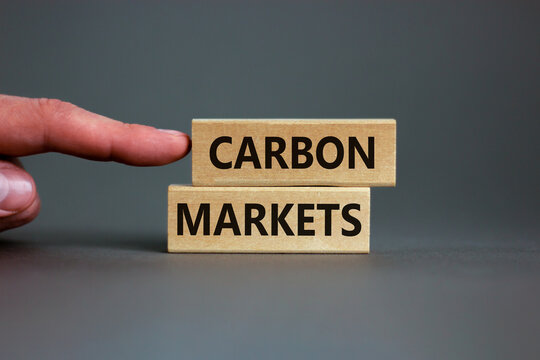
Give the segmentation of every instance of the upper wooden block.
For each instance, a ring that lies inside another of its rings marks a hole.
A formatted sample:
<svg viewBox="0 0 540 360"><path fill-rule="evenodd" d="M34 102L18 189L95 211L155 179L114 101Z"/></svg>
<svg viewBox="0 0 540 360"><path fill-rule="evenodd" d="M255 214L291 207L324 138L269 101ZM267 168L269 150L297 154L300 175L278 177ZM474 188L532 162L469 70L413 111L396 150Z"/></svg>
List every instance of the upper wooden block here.
<svg viewBox="0 0 540 360"><path fill-rule="evenodd" d="M392 119L194 119L192 123L192 180L194 186L284 186L307 185L354 186L395 186L396 170L396 121Z"/></svg>

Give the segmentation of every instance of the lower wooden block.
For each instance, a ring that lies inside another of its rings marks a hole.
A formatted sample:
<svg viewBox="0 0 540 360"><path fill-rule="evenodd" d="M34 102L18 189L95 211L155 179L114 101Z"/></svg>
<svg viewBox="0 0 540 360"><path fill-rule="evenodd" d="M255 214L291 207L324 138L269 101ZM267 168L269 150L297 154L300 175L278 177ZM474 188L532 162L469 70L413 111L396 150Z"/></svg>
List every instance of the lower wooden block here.
<svg viewBox="0 0 540 360"><path fill-rule="evenodd" d="M293 252L302 253L369 253L370 188L307 187L199 187L170 185L168 196L168 252L260 252L283 253Z"/></svg>

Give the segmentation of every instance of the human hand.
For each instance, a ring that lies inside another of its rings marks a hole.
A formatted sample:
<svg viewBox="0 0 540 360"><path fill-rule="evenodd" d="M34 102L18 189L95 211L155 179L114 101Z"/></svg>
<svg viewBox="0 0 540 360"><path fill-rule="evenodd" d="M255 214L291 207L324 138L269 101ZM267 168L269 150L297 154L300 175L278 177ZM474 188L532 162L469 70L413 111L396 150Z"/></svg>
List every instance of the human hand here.
<svg viewBox="0 0 540 360"><path fill-rule="evenodd" d="M143 125L122 123L90 112L69 103L50 99L34 99L4 95L0 95L0 231L24 225L34 219L39 214L40 202L33 178L23 168L17 157L52 151L100 161L113 161L136 166L151 166L168 164L184 157L190 150L191 141L188 135L174 130L163 130Z"/></svg>

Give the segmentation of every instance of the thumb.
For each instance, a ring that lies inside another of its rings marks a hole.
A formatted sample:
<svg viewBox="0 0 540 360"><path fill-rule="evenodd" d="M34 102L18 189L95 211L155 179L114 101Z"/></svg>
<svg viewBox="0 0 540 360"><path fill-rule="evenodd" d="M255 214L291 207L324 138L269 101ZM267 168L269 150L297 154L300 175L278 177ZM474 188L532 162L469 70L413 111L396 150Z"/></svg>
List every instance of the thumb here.
<svg viewBox="0 0 540 360"><path fill-rule="evenodd" d="M29 222L35 218L39 212L39 199L34 181L30 175L25 171L17 160L10 161L4 160L0 160L0 231L10 228L17 227Z"/></svg>

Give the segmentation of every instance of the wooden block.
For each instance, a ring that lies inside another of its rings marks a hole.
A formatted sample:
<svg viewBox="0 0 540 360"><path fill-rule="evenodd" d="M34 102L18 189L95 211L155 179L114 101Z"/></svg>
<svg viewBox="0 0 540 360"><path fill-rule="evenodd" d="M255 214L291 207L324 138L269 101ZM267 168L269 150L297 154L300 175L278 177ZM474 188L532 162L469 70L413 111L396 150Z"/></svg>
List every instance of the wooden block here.
<svg viewBox="0 0 540 360"><path fill-rule="evenodd" d="M370 188L290 187L199 187L170 185L168 196L168 252L260 252L283 253L291 252L304 253L369 253L369 244Z"/></svg>
<svg viewBox="0 0 540 360"><path fill-rule="evenodd" d="M395 186L396 168L396 122L392 119L376 120L342 119L194 119L192 123L192 180L194 186L283 186L306 185L362 186Z"/></svg>

